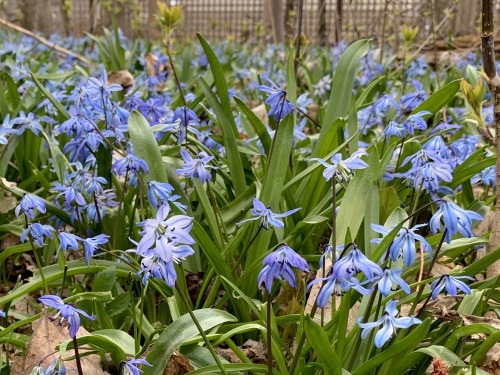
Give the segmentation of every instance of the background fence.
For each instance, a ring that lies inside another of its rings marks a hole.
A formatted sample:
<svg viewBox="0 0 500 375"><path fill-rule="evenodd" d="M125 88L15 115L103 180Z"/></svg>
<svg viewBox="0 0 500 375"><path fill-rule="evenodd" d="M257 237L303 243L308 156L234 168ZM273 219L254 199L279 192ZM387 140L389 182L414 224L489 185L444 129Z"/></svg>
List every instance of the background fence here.
<svg viewBox="0 0 500 375"><path fill-rule="evenodd" d="M446 38L451 34L477 34L476 26L479 15L480 1L474 0L304 0L303 31L307 38L312 41L334 42L340 37L350 40L366 37L397 43L396 35L400 34L401 25L419 26L420 38L426 38L434 29L440 38ZM0 0L0 12L3 17L24 27L47 35L52 33L81 35L84 31L97 32L103 27L111 27L113 11L121 29L129 36L158 37L158 29L155 24L156 0ZM184 19L183 26L179 31L179 37L193 38L196 31L202 32L208 39L221 39L230 37L240 42L269 38L276 15L271 9L277 2L282 9L277 22L282 25L285 35L294 36L298 1L294 0L163 0L173 5L182 5L184 10Z"/></svg>

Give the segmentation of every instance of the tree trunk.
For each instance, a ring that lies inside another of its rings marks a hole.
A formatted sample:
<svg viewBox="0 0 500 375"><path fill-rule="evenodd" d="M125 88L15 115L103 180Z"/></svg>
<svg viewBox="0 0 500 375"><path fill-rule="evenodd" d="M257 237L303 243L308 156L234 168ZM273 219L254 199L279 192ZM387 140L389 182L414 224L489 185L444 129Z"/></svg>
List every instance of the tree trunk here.
<svg viewBox="0 0 500 375"><path fill-rule="evenodd" d="M492 229L487 248L488 253L495 251L500 245L500 150L500 78L498 75L495 64L494 33L494 0L482 0L482 29L481 34L483 62L484 70L488 78L489 89L492 95L495 127L496 134L494 143L496 151L496 200L495 211ZM487 268L487 278L495 277L500 274L500 260L494 263Z"/></svg>

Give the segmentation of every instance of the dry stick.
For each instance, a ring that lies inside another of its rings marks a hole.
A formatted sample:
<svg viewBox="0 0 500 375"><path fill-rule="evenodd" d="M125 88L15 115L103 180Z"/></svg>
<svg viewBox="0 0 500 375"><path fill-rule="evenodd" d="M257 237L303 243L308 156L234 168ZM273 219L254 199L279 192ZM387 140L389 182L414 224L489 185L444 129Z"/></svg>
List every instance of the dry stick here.
<svg viewBox="0 0 500 375"><path fill-rule="evenodd" d="M5 27L16 31L31 37L43 44L56 51L63 54L68 55L90 66L92 61L67 49L59 46L36 34L24 28L14 24L0 17L0 25Z"/></svg>
<svg viewBox="0 0 500 375"><path fill-rule="evenodd" d="M494 0L482 0L482 29L481 33L482 51L484 70L489 80L488 83L492 97L495 126L495 138L492 142L496 150L496 165L497 173L496 175L497 187L500 182L500 82L500 78L497 73L495 62L494 35L494 17L495 5ZM500 189L496 188L496 198L494 223L487 247L488 253L496 249L500 241ZM500 262L496 261L487 268L487 278L497 276L500 272Z"/></svg>

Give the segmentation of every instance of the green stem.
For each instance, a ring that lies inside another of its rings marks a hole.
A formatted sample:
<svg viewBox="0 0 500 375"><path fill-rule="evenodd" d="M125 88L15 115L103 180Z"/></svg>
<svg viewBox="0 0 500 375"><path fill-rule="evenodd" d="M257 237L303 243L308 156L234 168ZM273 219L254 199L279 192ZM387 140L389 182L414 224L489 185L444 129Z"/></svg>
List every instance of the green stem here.
<svg viewBox="0 0 500 375"><path fill-rule="evenodd" d="M235 272L241 263L241 262L243 258L246 254L250 248L253 243L256 239L262 228L263 227L259 226L257 231L251 239L248 244L245 248L240 254L240 256L238 259L238 260L232 270L233 274Z"/></svg>
<svg viewBox="0 0 500 375"><path fill-rule="evenodd" d="M297 367L301 352L305 342L306 336L305 332L303 329L296 348L295 354L292 361L289 372L290 375L294 375L296 367ZM317 308L317 303L315 302L313 306L309 315L310 315L312 319L315 315Z"/></svg>
<svg viewBox="0 0 500 375"><path fill-rule="evenodd" d="M272 302L271 295L269 292L267 295L267 353L268 375L272 375L273 371L273 366L272 345L272 324L271 320L272 312Z"/></svg>
<svg viewBox="0 0 500 375"><path fill-rule="evenodd" d="M44 290L46 294L50 294L49 291L48 287L44 274L43 269L43 265L36 249L34 243L31 233L29 231L28 236L29 242L30 244L35 257L36 263L37 263L40 274L44 288ZM25 223L26 229L28 228L30 224L29 224L27 216L25 216Z"/></svg>
<svg viewBox="0 0 500 375"><path fill-rule="evenodd" d="M349 372L352 368L354 364L355 360L361 344L361 340L360 335L357 335L354 349L352 353L351 359L347 368ZM375 301L376 291L375 291L371 293L363 318L363 322L367 322L370 316L374 301Z"/></svg>
<svg viewBox="0 0 500 375"><path fill-rule="evenodd" d="M214 193L213 192L209 181L207 181L207 193L213 209L214 209L216 222L219 228L219 230L223 235L226 245L229 241L228 235L223 221L222 216L217 204Z"/></svg>
<svg viewBox="0 0 500 375"><path fill-rule="evenodd" d="M228 375L219 358L204 331L194 313L188 301L181 288L180 288L176 282L175 287L179 296L180 296L188 311L188 312L197 328L211 354L221 371L224 375Z"/></svg>

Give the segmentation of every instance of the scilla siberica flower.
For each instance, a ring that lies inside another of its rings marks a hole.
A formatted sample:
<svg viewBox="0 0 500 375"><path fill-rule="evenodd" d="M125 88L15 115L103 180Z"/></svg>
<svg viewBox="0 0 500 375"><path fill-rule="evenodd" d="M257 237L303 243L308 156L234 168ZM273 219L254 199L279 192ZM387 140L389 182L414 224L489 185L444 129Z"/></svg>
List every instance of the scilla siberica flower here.
<svg viewBox="0 0 500 375"><path fill-rule="evenodd" d="M63 363L59 358L55 358L52 362L47 368L48 369L44 369L41 365L34 368L30 374L31 375L66 375L66 368Z"/></svg>
<svg viewBox="0 0 500 375"><path fill-rule="evenodd" d="M364 155L369 155L364 151L355 151L350 157L345 160L342 160L342 154L338 153L332 156L331 159L332 165L328 164L327 162L322 159L318 158L311 158L310 160L318 161L321 164L327 168L323 171L323 176L328 182L332 177L336 177L340 182L349 180L352 174L352 170L357 169L363 169L368 168L368 164L359 158Z"/></svg>
<svg viewBox="0 0 500 375"><path fill-rule="evenodd" d="M21 233L20 238L21 242L25 242L26 238L30 234L34 242L38 247L44 247L44 237L48 237L51 239L53 238L51 232L55 232L55 229L49 225L44 225L37 223L33 223L28 225L26 229Z"/></svg>
<svg viewBox="0 0 500 375"><path fill-rule="evenodd" d="M94 251L98 249L98 245L101 245L107 243L110 236L105 234L101 234L94 237L85 239L82 241L85 255L85 258L87 265L90 265L90 258L94 255Z"/></svg>
<svg viewBox="0 0 500 375"><path fill-rule="evenodd" d="M433 300L437 299L440 292L445 288L445 293L455 297L457 296L459 290L463 291L466 294L471 294L471 290L469 286L459 279L465 279L473 281L474 278L467 276L453 276L445 274L431 283L431 289L432 291L431 296Z"/></svg>
<svg viewBox="0 0 500 375"><path fill-rule="evenodd" d="M140 234L142 237L139 243L132 240L131 241L138 246L136 250L128 250L143 257L141 264L141 271L138 272L137 276L142 273L144 274L142 281L145 285L149 277L162 278L171 287L175 286L176 276L174 265L194 253L194 251L189 245L196 243L189 233L192 227L191 223L193 219L185 215L175 215L167 219L170 209L168 202L164 202L158 210L155 219L149 219L139 224L143 229Z"/></svg>
<svg viewBox="0 0 500 375"><path fill-rule="evenodd" d="M176 173L185 177L192 178L198 178L202 184L206 182L211 180L211 174L208 168L214 169L218 169L218 167L207 165L207 163L214 159L214 156L208 156L207 152L201 151L194 159L186 150L180 150L181 157L182 157L185 163L183 167L176 170Z"/></svg>
<svg viewBox="0 0 500 375"><path fill-rule="evenodd" d="M138 367L140 365L152 366L147 360L143 359L137 359L133 358L125 362L122 362L122 366L121 367L124 375L140 375L141 371Z"/></svg>
<svg viewBox="0 0 500 375"><path fill-rule="evenodd" d="M268 79L272 86L268 86L262 85L258 86L258 90L265 92L269 95L265 101L265 104L269 105L270 107L268 114L268 116L274 116L276 122L280 121L284 118L293 110L293 106L286 98L287 94L285 90L280 89L274 82Z"/></svg>
<svg viewBox="0 0 500 375"><path fill-rule="evenodd" d="M378 282L378 289L383 296L388 296L393 289L392 288L393 283L398 284L405 293L410 294L411 290L405 280L400 277L402 270L393 270L389 268L386 268L382 276Z"/></svg>
<svg viewBox="0 0 500 375"><path fill-rule="evenodd" d="M374 343L377 348L381 348L396 332L396 328L408 328L413 325L421 323L421 320L413 317L407 317L395 318L398 314L397 305L398 301L392 300L386 304L384 317L375 322L361 323L362 318L358 318L358 324L363 330L360 337L363 339L367 338L372 329L382 325L382 326L375 336Z"/></svg>
<svg viewBox="0 0 500 375"><path fill-rule="evenodd" d="M46 213L46 206L44 200L36 196L29 194L25 194L22 199L19 205L15 209L15 213L18 218L21 210L22 210L29 219L35 219L35 209L44 214Z"/></svg>
<svg viewBox="0 0 500 375"><path fill-rule="evenodd" d="M291 215L296 212L302 208L296 208L288 211L284 213L278 214L272 212L269 206L266 207L263 203L256 198L253 198L253 207L251 212L254 217L241 221L235 224L238 226L245 222L261 219L261 222L258 227L268 230L270 225L274 227L280 228L284 228L284 222L278 219Z"/></svg>
<svg viewBox="0 0 500 375"><path fill-rule="evenodd" d="M273 279L283 279L290 285L296 288L295 274L292 267L298 268L304 272L308 272L308 265L306 261L286 244L283 244L263 259L262 264L264 267L260 272L258 276L258 283L259 287L264 287L270 295L271 292Z"/></svg>
<svg viewBox="0 0 500 375"><path fill-rule="evenodd" d="M438 210L432 217L430 221L430 228L433 234L439 232L441 225L441 217L443 222L446 233L444 238L447 243L450 243L453 236L458 232L464 236L469 238L473 236L472 231L472 219L478 220L482 220L483 217L476 212L462 209L453 202L443 200Z"/></svg>
<svg viewBox="0 0 500 375"><path fill-rule="evenodd" d="M332 294L341 295L351 289L355 289L362 294L369 294L372 290L364 288L362 285L372 281L377 277L383 274L382 269L375 263L371 261L357 248L355 244L350 244L354 247L348 254L337 260L326 278L317 279L311 282L308 286L309 289L314 283L326 281L318 295L317 302L318 307L323 308L330 301ZM355 277L359 272L363 273L367 280L362 283Z"/></svg>
<svg viewBox="0 0 500 375"><path fill-rule="evenodd" d="M424 252L431 252L432 248L428 242L420 235L416 234L415 231L419 228L427 224L419 224L410 229L405 228L401 228L394 238L390 245L388 250L391 260L396 261L401 257L404 259L404 264L408 267L413 264L416 258L416 249L415 242L419 241L423 248ZM391 232L392 228L389 229L376 224L371 224L372 230L385 236ZM382 238L375 238L370 242L378 244L382 241Z"/></svg>
<svg viewBox="0 0 500 375"><path fill-rule="evenodd" d="M39 298L40 302L45 305L59 310L59 311L54 317L49 320L53 321L56 320L59 315L61 316L59 323L60 326L66 320L68 321L69 333L70 337L74 338L80 326L80 314L87 318L91 320L95 320L97 316L87 314L86 312L80 309L76 308L71 304L65 304L61 298L57 295L46 295Z"/></svg>

